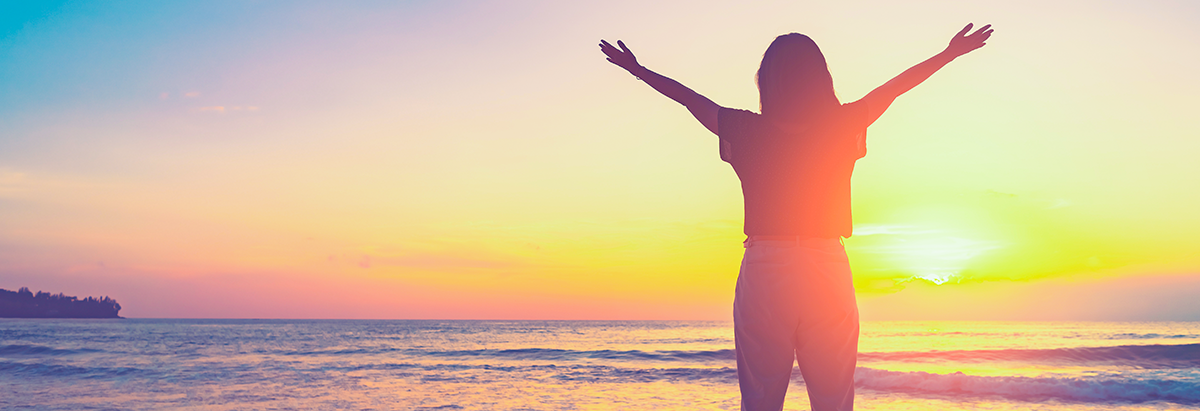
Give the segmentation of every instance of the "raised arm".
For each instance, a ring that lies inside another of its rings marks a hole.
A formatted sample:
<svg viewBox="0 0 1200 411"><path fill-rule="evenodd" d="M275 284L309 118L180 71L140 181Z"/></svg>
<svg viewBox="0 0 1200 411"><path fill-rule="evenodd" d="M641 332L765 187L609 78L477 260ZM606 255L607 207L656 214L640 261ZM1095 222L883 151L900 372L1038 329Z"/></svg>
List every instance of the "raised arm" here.
<svg viewBox="0 0 1200 411"><path fill-rule="evenodd" d="M869 120L868 124L872 123L882 115L896 98L924 81L941 68L957 57L984 46L986 41L992 33L991 25L986 25L967 36L974 24L968 24L954 36L945 50L923 62L915 65L881 86L872 91L860 100L867 103Z"/></svg>
<svg viewBox="0 0 1200 411"><path fill-rule="evenodd" d="M621 41L617 42L620 49L614 47L606 41L601 40L600 46L601 50L607 57L608 61L626 70L643 81L657 91L669 98L685 106L697 120L709 130L715 134L717 133L717 122L719 106L714 102L676 81L654 72L640 65L633 54Z"/></svg>

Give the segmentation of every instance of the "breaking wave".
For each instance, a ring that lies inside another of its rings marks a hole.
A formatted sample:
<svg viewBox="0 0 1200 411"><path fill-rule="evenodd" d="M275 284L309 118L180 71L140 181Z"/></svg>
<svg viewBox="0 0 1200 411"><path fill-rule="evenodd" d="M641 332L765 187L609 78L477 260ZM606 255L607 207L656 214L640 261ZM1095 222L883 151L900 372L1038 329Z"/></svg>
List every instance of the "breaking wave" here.
<svg viewBox="0 0 1200 411"><path fill-rule="evenodd" d="M1200 384L1185 381L1137 378L1105 377L1072 378L995 376L972 376L961 373L947 374L935 374L923 372L900 372L859 367L855 377L857 386L870 390L922 394L937 394L961 396L997 396L1012 400L1029 401L1040 401L1050 399L1079 402L1118 403L1135 403L1162 401L1192 405L1200 404Z"/></svg>
<svg viewBox="0 0 1200 411"><path fill-rule="evenodd" d="M859 362L952 362L969 363L992 362L1020 362L1042 364L1087 364L1098 363L1145 368L1189 368L1200 367L1200 344L1183 344L1179 345L1129 345L1123 346L1044 349L967 350L910 352L859 352ZM678 351L607 350L579 350L540 348L462 350L428 350L377 348L356 348L318 352L298 352L294 355L349 355L397 353L406 356L465 360L487 358L527 361L570 361L605 360L667 362L735 361L735 354L733 349Z"/></svg>
<svg viewBox="0 0 1200 411"><path fill-rule="evenodd" d="M37 345L0 345L0 357L38 356L58 356L98 352L101 350L87 349L61 349Z"/></svg>
<svg viewBox="0 0 1200 411"><path fill-rule="evenodd" d="M1200 367L1200 344L1183 344L1179 345L1134 345L1107 347L1088 347L1032 350L1026 349L907 352L859 353L859 360L871 362L884 361L922 362L942 361L965 362L1024 362L1042 364L1077 364L1102 363L1147 368L1185 368Z"/></svg>

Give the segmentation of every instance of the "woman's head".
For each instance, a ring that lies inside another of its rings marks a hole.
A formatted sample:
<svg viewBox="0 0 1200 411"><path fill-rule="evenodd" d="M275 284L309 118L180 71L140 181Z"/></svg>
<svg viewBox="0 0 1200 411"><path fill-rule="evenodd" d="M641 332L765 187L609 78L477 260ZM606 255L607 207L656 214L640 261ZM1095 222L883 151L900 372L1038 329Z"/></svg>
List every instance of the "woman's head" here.
<svg viewBox="0 0 1200 411"><path fill-rule="evenodd" d="M787 119L798 119L810 113L819 113L839 104L833 88L832 78L823 55L814 41L806 35L795 33L778 36L767 49L757 74L757 83L760 93L760 101L762 113L768 116L783 116Z"/></svg>

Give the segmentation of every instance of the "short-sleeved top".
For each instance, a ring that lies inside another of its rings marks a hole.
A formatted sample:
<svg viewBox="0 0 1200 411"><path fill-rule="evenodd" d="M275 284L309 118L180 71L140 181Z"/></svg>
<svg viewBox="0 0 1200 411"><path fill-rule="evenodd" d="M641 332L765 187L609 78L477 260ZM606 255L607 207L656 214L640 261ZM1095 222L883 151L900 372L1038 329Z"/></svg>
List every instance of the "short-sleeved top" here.
<svg viewBox="0 0 1200 411"><path fill-rule="evenodd" d="M741 182L744 199L745 215L744 232L748 235L793 235L811 237L850 237L852 233L850 182L855 162L865 155L865 133L868 125L866 105L862 101L842 105L818 121L802 125L780 126L759 114L744 110L721 108L718 114L718 130L721 158L732 165Z"/></svg>

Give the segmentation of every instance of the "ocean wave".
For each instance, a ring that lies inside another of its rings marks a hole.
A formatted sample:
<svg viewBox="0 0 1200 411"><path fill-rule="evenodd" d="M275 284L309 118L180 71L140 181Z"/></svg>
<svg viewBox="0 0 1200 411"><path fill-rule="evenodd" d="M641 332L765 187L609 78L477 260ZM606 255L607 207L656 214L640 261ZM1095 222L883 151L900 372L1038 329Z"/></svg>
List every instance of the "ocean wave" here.
<svg viewBox="0 0 1200 411"><path fill-rule="evenodd" d="M1133 345L1106 347L1091 347L1027 350L1010 349L1004 350L969 350L914 352L869 352L859 353L859 360L865 362L895 361L900 362L929 362L933 361L972 362L1020 362L1040 364L1077 364L1100 363L1146 368L1187 368L1200 367L1200 344L1183 344L1179 345Z"/></svg>
<svg viewBox="0 0 1200 411"><path fill-rule="evenodd" d="M408 377L417 377L427 382L480 382L481 377L479 371L492 372L502 374L519 374L526 378L546 379L567 382L645 383L665 381L677 382L682 381L714 380L733 384L737 383L736 367L658 368L631 368L602 365L556 365L552 364L538 365L438 364L384 363L382 364L367 364L336 368L337 371L347 372L378 371L394 372L398 375ZM501 380L509 377L505 376L497 378ZM332 367L323 370L334 370Z"/></svg>
<svg viewBox="0 0 1200 411"><path fill-rule="evenodd" d="M653 361L726 361L736 359L733 349L682 351L602 350L574 350L539 348L526 348L524 349L492 350L434 351L425 352L424 355L434 357L493 357L513 359L554 361L595 359L612 360Z"/></svg>
<svg viewBox="0 0 1200 411"><path fill-rule="evenodd" d="M1037 402L1051 400L1086 403L1140 403L1160 401L1189 405L1200 405L1200 382L1113 375L1089 377L1046 377L978 376L961 373L937 374L922 372L905 372L859 367L855 375L856 388L879 392L960 397L998 397L1014 401ZM512 373L523 374L522 378L534 378L567 382L616 383L647 383L665 381L671 382L704 380L732 384L737 384L736 367L702 368L629 368L595 365L574 365L566 366L544 365L503 366L449 364L375 364L354 367L354 372L364 369L398 371L407 376L417 376L429 382L464 382L489 383L477 371L505 374ZM802 385L804 380L797 369L793 371L793 382ZM508 378L501 375L498 380Z"/></svg>
<svg viewBox="0 0 1200 411"><path fill-rule="evenodd" d="M463 359L482 358L490 358L531 361L566 361L595 359L641 361L700 361L713 360L722 361L735 359L734 349L677 351L609 350L577 350L545 348L495 349L463 350L431 350L404 348L376 347L362 347L316 351L296 351L281 353L290 356L304 356L315 355L322 356L399 354L416 357L451 358Z"/></svg>
<svg viewBox="0 0 1200 411"><path fill-rule="evenodd" d="M1101 364L1148 368L1189 368L1200 367L1200 344L1176 345L1132 345L1108 347L1092 347L1044 349L967 350L908 352L859 352L860 362L941 362L977 363L996 362L1021 362L1035 364L1070 364L1074 365ZM417 358L473 360L489 358L518 361L549 361L564 362L598 360L648 362L707 362L736 360L733 349L678 351L608 350L577 350L545 348L458 350L434 350L375 348L355 348L317 352L297 352L292 355L354 355L398 353L407 357Z"/></svg>
<svg viewBox="0 0 1200 411"><path fill-rule="evenodd" d="M1107 336L1105 339L1113 340L1134 339L1196 339L1200 338L1200 335L1194 334L1169 334L1147 333L1143 334L1135 333L1120 333Z"/></svg>
<svg viewBox="0 0 1200 411"><path fill-rule="evenodd" d="M132 367L83 367L70 365L38 363L8 362L0 362L0 373L15 376L73 377L103 379L108 379L146 374L145 370Z"/></svg>
<svg viewBox="0 0 1200 411"><path fill-rule="evenodd" d="M102 350L88 349L84 348L78 349L62 349L37 345L0 345L0 357L33 356L57 356L99 352Z"/></svg>
<svg viewBox="0 0 1200 411"><path fill-rule="evenodd" d="M1012 400L1029 401L1058 400L1093 403L1138 403L1160 401L1192 405L1200 404L1200 384L1188 381L1111 377L1066 378L998 376L974 376L961 373L947 374L934 374L923 372L900 372L859 367L855 373L856 386L870 390L919 394L932 394L962 396L997 396Z"/></svg>

